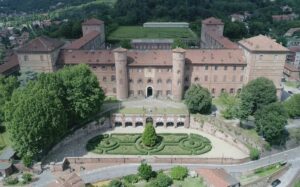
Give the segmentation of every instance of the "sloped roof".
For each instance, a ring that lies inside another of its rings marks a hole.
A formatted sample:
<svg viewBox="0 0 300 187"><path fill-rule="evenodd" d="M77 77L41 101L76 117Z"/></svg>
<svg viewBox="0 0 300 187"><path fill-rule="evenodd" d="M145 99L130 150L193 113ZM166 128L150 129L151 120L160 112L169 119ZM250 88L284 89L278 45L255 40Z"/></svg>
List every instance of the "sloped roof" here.
<svg viewBox="0 0 300 187"><path fill-rule="evenodd" d="M224 25L224 24L221 19L218 19L214 17L209 17L211 18L208 18L202 21L202 23L209 25L217 25L221 24Z"/></svg>
<svg viewBox="0 0 300 187"><path fill-rule="evenodd" d="M215 187L222 187L233 186L239 183L236 179L229 174L223 169L210 169L202 168L195 171L199 174L199 175L203 177L206 182Z"/></svg>
<svg viewBox="0 0 300 187"><path fill-rule="evenodd" d="M253 37L239 41L239 44L251 51L271 51L284 52L288 52L289 50L283 46L279 44L272 39L266 36L262 35L258 35L258 36Z"/></svg>
<svg viewBox="0 0 300 187"><path fill-rule="evenodd" d="M86 45L88 43L94 39L98 36L100 35L100 33L96 31L92 31L82 37L76 40L75 40L69 44L64 48L68 49L80 49Z"/></svg>
<svg viewBox="0 0 300 187"><path fill-rule="evenodd" d="M230 49L237 49L238 47L239 46L235 43L231 41L227 38L223 36L220 36L214 32L211 32L206 34L210 35L214 40L215 40L219 42L223 47L223 48Z"/></svg>
<svg viewBox="0 0 300 187"><path fill-rule="evenodd" d="M93 19L86 20L86 21L81 24L83 25L102 25L104 22L103 21L98 19L92 18Z"/></svg>
<svg viewBox="0 0 300 187"><path fill-rule="evenodd" d="M291 64L285 63L285 64L284 68L292 72L300 72L300 69L297 68Z"/></svg>
<svg viewBox="0 0 300 187"><path fill-rule="evenodd" d="M18 68L16 67L20 65L19 64L18 58L16 53L12 52L8 54L4 60L4 63L0 65L0 74L4 74L10 70L14 68Z"/></svg>
<svg viewBox="0 0 300 187"><path fill-rule="evenodd" d="M57 39L50 38L46 36L40 36L23 45L24 46L20 48L16 51L21 52L25 52L23 53L30 52L50 52L64 45L64 42Z"/></svg>
<svg viewBox="0 0 300 187"><path fill-rule="evenodd" d="M229 49L207 50L196 50L187 49L186 52L186 59L189 63L196 64L230 64L245 65L246 63L241 49ZM113 65L115 63L114 58L113 51L109 50L62 50L59 59L59 64L78 64L82 63L89 64L109 64ZM128 50L127 53L129 66L172 66L172 50Z"/></svg>

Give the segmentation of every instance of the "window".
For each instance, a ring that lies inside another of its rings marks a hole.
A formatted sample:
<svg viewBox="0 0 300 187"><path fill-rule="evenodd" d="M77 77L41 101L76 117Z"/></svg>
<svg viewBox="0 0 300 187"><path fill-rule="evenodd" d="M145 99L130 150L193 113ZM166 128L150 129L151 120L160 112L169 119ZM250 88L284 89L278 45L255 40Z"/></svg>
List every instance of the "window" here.
<svg viewBox="0 0 300 187"><path fill-rule="evenodd" d="M227 78L225 74L223 77L223 82L227 82L226 81Z"/></svg>
<svg viewBox="0 0 300 187"><path fill-rule="evenodd" d="M167 84L171 84L172 82L171 78L170 80L169 78L167 81Z"/></svg>
<svg viewBox="0 0 300 187"><path fill-rule="evenodd" d="M103 82L106 82L107 80L106 76L103 77Z"/></svg>
<svg viewBox="0 0 300 187"><path fill-rule="evenodd" d="M142 69L140 68L136 70L138 71L137 72L141 73L142 71Z"/></svg>
<svg viewBox="0 0 300 187"><path fill-rule="evenodd" d="M28 55L24 55L24 61L28 61Z"/></svg>
<svg viewBox="0 0 300 187"><path fill-rule="evenodd" d="M134 90L130 90L129 93L130 96L134 96Z"/></svg>
<svg viewBox="0 0 300 187"><path fill-rule="evenodd" d="M139 96L143 95L143 91L142 90L138 90L138 94Z"/></svg>
<svg viewBox="0 0 300 187"><path fill-rule="evenodd" d="M243 67L242 65L241 70L244 70L244 66Z"/></svg>
<svg viewBox="0 0 300 187"><path fill-rule="evenodd" d="M235 82L236 81L236 77L235 74L232 78L232 82Z"/></svg>
<svg viewBox="0 0 300 187"><path fill-rule="evenodd" d="M211 92L213 93L211 94L215 94L215 88L213 88Z"/></svg>
<svg viewBox="0 0 300 187"><path fill-rule="evenodd" d="M158 96L162 96L162 90L158 90L157 93Z"/></svg>
<svg viewBox="0 0 300 187"><path fill-rule="evenodd" d="M152 79L148 79L147 82L148 83L152 83L153 82Z"/></svg>
<svg viewBox="0 0 300 187"><path fill-rule="evenodd" d="M263 56L264 55L259 55L259 60L262 60Z"/></svg>
<svg viewBox="0 0 300 187"><path fill-rule="evenodd" d="M217 75L214 75L214 82L217 82L218 80L218 79Z"/></svg>
<svg viewBox="0 0 300 187"><path fill-rule="evenodd" d="M194 79L195 82L198 82L199 80L198 76L197 78L196 76Z"/></svg>
<svg viewBox="0 0 300 187"><path fill-rule="evenodd" d="M189 82L189 77L185 77L185 82Z"/></svg>
<svg viewBox="0 0 300 187"><path fill-rule="evenodd" d="M170 68L166 71L171 72L172 72L172 68L171 70Z"/></svg>
<svg viewBox="0 0 300 187"><path fill-rule="evenodd" d="M221 93L225 93L226 91L225 87L224 89L223 87L221 90Z"/></svg>
<svg viewBox="0 0 300 187"><path fill-rule="evenodd" d="M101 66L101 68L104 72L106 70L106 66Z"/></svg>
<svg viewBox="0 0 300 187"><path fill-rule="evenodd" d="M236 66L233 66L233 70L236 71Z"/></svg>
<svg viewBox="0 0 300 187"><path fill-rule="evenodd" d="M44 56L42 55L40 55L40 60L43 61L44 61Z"/></svg>
<svg viewBox="0 0 300 187"><path fill-rule="evenodd" d="M111 70L114 71L115 70L115 66L111 66Z"/></svg>
<svg viewBox="0 0 300 187"><path fill-rule="evenodd" d="M205 65L205 70L208 70L208 65Z"/></svg>
<svg viewBox="0 0 300 187"><path fill-rule="evenodd" d="M224 69L225 70L227 70L227 66L225 64Z"/></svg>
<svg viewBox="0 0 300 187"><path fill-rule="evenodd" d="M180 70L179 71L178 69L177 74L180 74Z"/></svg>
<svg viewBox="0 0 300 187"><path fill-rule="evenodd" d="M243 74L240 78L240 82L243 82Z"/></svg>
<svg viewBox="0 0 300 187"><path fill-rule="evenodd" d="M160 80L159 78L157 81L158 84L161 84L162 82L161 78Z"/></svg>
<svg viewBox="0 0 300 187"><path fill-rule="evenodd" d="M142 84L143 82L143 80L142 79L138 79L138 84Z"/></svg>
<svg viewBox="0 0 300 187"><path fill-rule="evenodd" d="M131 79L129 79L129 83L133 83L133 80Z"/></svg>
<svg viewBox="0 0 300 187"><path fill-rule="evenodd" d="M170 96L172 94L171 90L167 90L166 93L167 96Z"/></svg>
<svg viewBox="0 0 300 187"><path fill-rule="evenodd" d="M111 81L114 82L116 78L115 79L115 75L112 75L111 77Z"/></svg>
<svg viewBox="0 0 300 187"><path fill-rule="evenodd" d="M205 75L205 81L208 81L208 77L209 76Z"/></svg>
<svg viewBox="0 0 300 187"><path fill-rule="evenodd" d="M234 89L232 87L230 90L230 94L233 94L234 93Z"/></svg>
<svg viewBox="0 0 300 187"><path fill-rule="evenodd" d="M179 79L177 82L178 85L181 85L181 81Z"/></svg>
<svg viewBox="0 0 300 187"><path fill-rule="evenodd" d="M241 88L240 87L237 91L238 95L241 91Z"/></svg>
<svg viewBox="0 0 300 187"><path fill-rule="evenodd" d="M216 64L214 68L216 70L218 70L218 66Z"/></svg>
<svg viewBox="0 0 300 187"><path fill-rule="evenodd" d="M116 88L113 88L113 93L116 93Z"/></svg>

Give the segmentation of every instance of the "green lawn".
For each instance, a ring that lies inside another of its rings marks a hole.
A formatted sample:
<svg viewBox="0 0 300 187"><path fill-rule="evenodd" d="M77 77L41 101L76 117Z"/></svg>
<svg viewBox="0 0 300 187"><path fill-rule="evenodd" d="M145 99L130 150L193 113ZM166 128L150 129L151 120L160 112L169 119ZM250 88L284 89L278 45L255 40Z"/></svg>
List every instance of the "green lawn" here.
<svg viewBox="0 0 300 187"><path fill-rule="evenodd" d="M177 186L188 187L205 187L204 182L203 184L203 179L198 177L196 178L187 177L184 181L178 181L174 180L173 183L173 184Z"/></svg>
<svg viewBox="0 0 300 187"><path fill-rule="evenodd" d="M300 87L300 82L296 81L288 81L284 83L285 85L289 87L296 88Z"/></svg>
<svg viewBox="0 0 300 187"><path fill-rule="evenodd" d="M149 114L147 113L156 114L188 114L188 110L187 110L183 108L154 108L149 111L148 109L142 108L122 108L124 109L120 109L118 112L122 114Z"/></svg>
<svg viewBox="0 0 300 187"><path fill-rule="evenodd" d="M174 39L178 38L183 39L197 39L197 35L192 31L188 28L145 28L141 26L120 26L119 28L108 36L108 40L118 40L116 41L127 39L131 39L148 38L152 39L159 38L167 38Z"/></svg>
<svg viewBox="0 0 300 187"><path fill-rule="evenodd" d="M206 138L196 134L158 134L160 141L153 147L148 147L144 145L141 138L142 134L103 134L95 137L89 140L86 146L87 150L98 154L121 155L200 155L210 151L212 149L211 142Z"/></svg>

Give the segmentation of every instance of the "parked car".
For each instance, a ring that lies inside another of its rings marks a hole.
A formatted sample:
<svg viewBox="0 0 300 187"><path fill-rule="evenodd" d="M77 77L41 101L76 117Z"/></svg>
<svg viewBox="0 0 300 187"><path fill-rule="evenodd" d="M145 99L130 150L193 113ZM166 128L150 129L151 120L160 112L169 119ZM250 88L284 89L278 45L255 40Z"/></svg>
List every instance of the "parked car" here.
<svg viewBox="0 0 300 187"><path fill-rule="evenodd" d="M279 179L275 179L277 180L274 180L271 184L272 187L274 187L278 186L281 182Z"/></svg>

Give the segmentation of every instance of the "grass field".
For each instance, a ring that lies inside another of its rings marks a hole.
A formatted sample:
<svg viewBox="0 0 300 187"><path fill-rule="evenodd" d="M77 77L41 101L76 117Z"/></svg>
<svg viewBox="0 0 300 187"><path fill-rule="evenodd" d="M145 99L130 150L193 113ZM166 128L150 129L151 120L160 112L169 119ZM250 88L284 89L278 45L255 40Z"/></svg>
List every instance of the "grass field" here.
<svg viewBox="0 0 300 187"><path fill-rule="evenodd" d="M132 39L147 38L151 39L162 38L177 39L175 38L184 39L197 39L197 35L192 31L188 28L145 28L141 26L120 26L119 28L108 36L108 40L118 40Z"/></svg>
<svg viewBox="0 0 300 187"><path fill-rule="evenodd" d="M124 109L120 109L118 112L122 114L145 114L149 113L154 114L188 114L188 111L186 109L180 108L160 108L152 109L150 113L147 109L141 108L122 108Z"/></svg>
<svg viewBox="0 0 300 187"><path fill-rule="evenodd" d="M284 83L285 85L289 87L296 88L300 87L300 82L296 81L291 82L293 81L288 81Z"/></svg>
<svg viewBox="0 0 300 187"><path fill-rule="evenodd" d="M200 177L195 178L187 177L188 178L184 178L186 179L182 181L178 181L174 180L173 183L175 186L190 187L205 187L204 182L203 184L203 179L199 178Z"/></svg>

